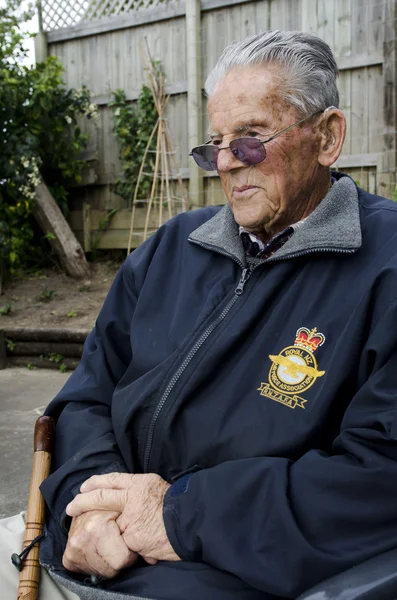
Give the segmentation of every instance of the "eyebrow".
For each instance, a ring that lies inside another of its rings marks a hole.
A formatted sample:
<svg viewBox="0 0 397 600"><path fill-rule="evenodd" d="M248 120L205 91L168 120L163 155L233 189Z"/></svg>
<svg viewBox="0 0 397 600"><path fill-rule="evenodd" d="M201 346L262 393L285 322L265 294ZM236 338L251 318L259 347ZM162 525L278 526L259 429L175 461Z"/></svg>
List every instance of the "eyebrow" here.
<svg viewBox="0 0 397 600"><path fill-rule="evenodd" d="M237 126L231 133L242 133L247 131L255 127L261 127L265 128L269 125L268 124L261 120L262 121L256 120L252 120L250 121L245 123ZM212 137L217 136L223 135L219 133L209 129L207 131L208 136Z"/></svg>

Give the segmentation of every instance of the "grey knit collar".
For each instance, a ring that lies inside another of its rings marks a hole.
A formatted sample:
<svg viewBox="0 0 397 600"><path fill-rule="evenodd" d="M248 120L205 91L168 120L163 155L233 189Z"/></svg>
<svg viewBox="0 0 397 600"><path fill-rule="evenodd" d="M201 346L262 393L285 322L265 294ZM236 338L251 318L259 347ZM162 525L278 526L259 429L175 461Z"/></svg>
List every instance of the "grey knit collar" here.
<svg viewBox="0 0 397 600"><path fill-rule="evenodd" d="M343 176L335 182L328 193L318 206L305 220L290 239L273 255L267 259L250 259L253 264L291 258L312 252L339 252L350 253L360 249L362 242L357 186L349 176ZM189 237L190 241L208 249L229 256L245 267L247 260L241 240L238 226L234 219L231 207L227 204L212 218L191 233Z"/></svg>

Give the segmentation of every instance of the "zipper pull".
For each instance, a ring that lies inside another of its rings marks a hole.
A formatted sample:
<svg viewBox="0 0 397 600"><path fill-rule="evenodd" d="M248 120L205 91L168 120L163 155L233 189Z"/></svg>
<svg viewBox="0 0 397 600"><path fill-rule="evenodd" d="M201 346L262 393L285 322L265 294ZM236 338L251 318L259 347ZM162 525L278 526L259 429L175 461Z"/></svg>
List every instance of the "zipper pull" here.
<svg viewBox="0 0 397 600"><path fill-rule="evenodd" d="M238 285L235 290L235 294L238 296L242 294L244 289L245 284L249 278L251 274L251 270L248 268L244 268L239 282Z"/></svg>

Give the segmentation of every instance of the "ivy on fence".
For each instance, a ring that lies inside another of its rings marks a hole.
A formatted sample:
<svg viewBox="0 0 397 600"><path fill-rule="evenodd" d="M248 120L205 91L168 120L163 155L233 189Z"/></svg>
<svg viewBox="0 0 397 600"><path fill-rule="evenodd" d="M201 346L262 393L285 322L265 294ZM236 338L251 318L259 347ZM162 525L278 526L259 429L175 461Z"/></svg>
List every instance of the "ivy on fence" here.
<svg viewBox="0 0 397 600"><path fill-rule="evenodd" d="M151 90L148 86L143 85L137 103L132 103L127 101L124 90L120 89L113 93L114 99L110 104L114 111L114 129L119 145L124 177L115 181L115 192L131 204L146 146L158 118ZM150 149L150 153L146 163L146 169L147 174L143 174L138 193L138 200L145 200L149 197L152 184L155 160L156 140L153 139Z"/></svg>

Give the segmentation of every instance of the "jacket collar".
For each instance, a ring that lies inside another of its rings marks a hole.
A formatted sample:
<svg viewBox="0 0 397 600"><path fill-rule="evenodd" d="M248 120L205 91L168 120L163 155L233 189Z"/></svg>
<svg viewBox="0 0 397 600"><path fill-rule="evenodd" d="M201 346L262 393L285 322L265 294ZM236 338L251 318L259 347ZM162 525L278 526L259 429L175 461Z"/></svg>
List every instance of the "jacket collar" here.
<svg viewBox="0 0 397 600"><path fill-rule="evenodd" d="M305 220L290 239L272 256L267 259L255 259L255 264L291 258L308 253L319 252L351 253L361 248L362 240L357 187L351 178L347 176L341 176L333 185L328 193L317 207ZM208 249L230 256L242 266L246 265L246 258L244 250L239 234L239 229L228 203L212 218L191 233L189 237L190 241Z"/></svg>

